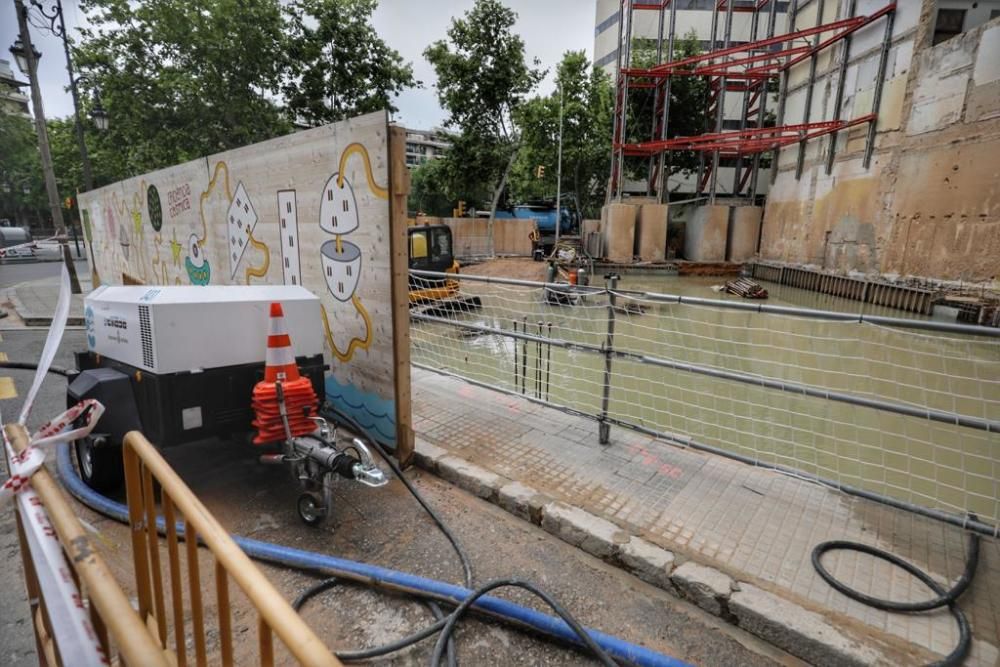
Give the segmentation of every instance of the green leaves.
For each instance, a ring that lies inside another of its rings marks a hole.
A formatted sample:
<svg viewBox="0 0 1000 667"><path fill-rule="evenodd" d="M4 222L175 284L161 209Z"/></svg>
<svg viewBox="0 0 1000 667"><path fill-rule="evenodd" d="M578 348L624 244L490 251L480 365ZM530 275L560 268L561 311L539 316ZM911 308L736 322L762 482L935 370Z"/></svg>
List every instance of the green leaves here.
<svg viewBox="0 0 1000 667"><path fill-rule="evenodd" d="M534 62L532 68L526 61L523 39L512 31L517 15L497 0L477 0L473 8L462 17L453 19L445 40L436 41L425 50L424 55L433 66L438 77L437 88L439 101L448 114L445 124L459 132L441 168L449 185L449 191L468 202L470 207L484 207L503 178L510 156L518 143L513 114L545 74Z"/></svg>
<svg viewBox="0 0 1000 667"><path fill-rule="evenodd" d="M405 88L420 84L413 79L412 69L395 50L388 47L378 36L369 20L377 4L376 0L295 0L288 7L288 34L289 75L282 87L288 110L296 120L313 125L322 124L381 109L396 110L391 99Z"/></svg>
<svg viewBox="0 0 1000 667"><path fill-rule="evenodd" d="M47 219L47 200L42 179L38 145L32 122L25 117L0 111L0 218L12 219L16 225L27 225L29 220L36 221Z"/></svg>
<svg viewBox="0 0 1000 667"><path fill-rule="evenodd" d="M556 90L546 97L535 97L517 110L516 120L523 142L510 179L512 196L517 201L545 198L554 199L557 191L560 90L562 97L563 136L562 193L575 196L579 209L588 217L597 217L605 197L610 161L613 109L613 92L610 80L602 70L591 67L584 51L572 51L565 54L557 69ZM538 165L545 166L545 178L536 178Z"/></svg>
<svg viewBox="0 0 1000 667"><path fill-rule="evenodd" d="M104 170L115 178L140 173L291 132L295 124L316 125L391 106L392 96L414 83L410 66L376 35L370 23L376 0L294 0L288 4L274 0L144 0L82 0L91 27L82 31L84 39L75 50L76 65L89 75L83 86L90 97L97 88L110 118L110 130L102 142L117 147L114 168Z"/></svg>

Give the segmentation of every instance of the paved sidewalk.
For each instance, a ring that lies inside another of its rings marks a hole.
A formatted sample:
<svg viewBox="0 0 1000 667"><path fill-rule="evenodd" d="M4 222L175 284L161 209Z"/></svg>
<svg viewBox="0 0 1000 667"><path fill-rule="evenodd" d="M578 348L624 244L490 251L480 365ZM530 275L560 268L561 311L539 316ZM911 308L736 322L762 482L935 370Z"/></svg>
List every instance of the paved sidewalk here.
<svg viewBox="0 0 1000 667"><path fill-rule="evenodd" d="M918 565L946 585L956 580L965 566L966 535L957 528L784 475L678 447L626 429L613 428L610 446L598 445L596 422L419 368L413 368L414 425L424 465L474 486L496 487L482 492L503 504L505 496L520 496L530 508L529 519L547 526L540 514L568 511L565 504L591 519L576 519L576 527L589 522L605 532L610 547L587 542L553 519L552 531L630 569L631 544L648 542L671 552L661 559L674 587L697 602L811 662L901 662L917 665L952 651L959 633L947 610L912 615L884 613L851 600L829 587L814 571L810 559L812 547L825 540L844 539L874 544ZM979 566L972 588L959 601L972 625L974 646L966 665L1000 665L1000 542L983 537ZM919 582L886 563L852 553L834 551L823 559L834 575L860 591L892 600L922 600L932 596ZM830 627L804 628L812 615Z"/></svg>
<svg viewBox="0 0 1000 667"><path fill-rule="evenodd" d="M53 277L42 280L25 282L7 289L7 296L18 316L26 326L50 326L59 296L59 277ZM89 277L78 275L82 293L72 295L67 325L79 326L84 324L83 297L93 289Z"/></svg>

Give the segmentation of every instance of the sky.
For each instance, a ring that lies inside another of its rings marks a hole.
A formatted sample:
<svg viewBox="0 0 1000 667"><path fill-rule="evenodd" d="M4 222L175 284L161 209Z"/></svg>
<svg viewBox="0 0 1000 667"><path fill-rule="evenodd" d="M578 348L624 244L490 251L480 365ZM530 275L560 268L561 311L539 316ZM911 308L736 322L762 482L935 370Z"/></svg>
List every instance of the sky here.
<svg viewBox="0 0 1000 667"><path fill-rule="evenodd" d="M428 129L440 125L445 115L438 102L434 86L435 78L432 68L421 53L431 42L445 38L452 16L459 16L472 7L475 0L381 0L372 20L379 35L413 65L415 78L423 83L422 88L404 91L396 101L397 112L393 119L409 128ZM527 58L538 58L548 74L537 90L541 95L552 91L555 66L567 50L583 50L592 58L595 0L503 0L519 17L514 30L524 38ZM39 76L46 117L63 117L73 114L72 101L66 89L68 80L61 40L32 26L31 33L35 46L43 55L39 63ZM8 50L17 37L18 31L13 0L0 0L0 57L9 60L16 76L25 81ZM71 36L85 18L76 0L63 0L67 26ZM44 0L47 7L52 6L54 0Z"/></svg>

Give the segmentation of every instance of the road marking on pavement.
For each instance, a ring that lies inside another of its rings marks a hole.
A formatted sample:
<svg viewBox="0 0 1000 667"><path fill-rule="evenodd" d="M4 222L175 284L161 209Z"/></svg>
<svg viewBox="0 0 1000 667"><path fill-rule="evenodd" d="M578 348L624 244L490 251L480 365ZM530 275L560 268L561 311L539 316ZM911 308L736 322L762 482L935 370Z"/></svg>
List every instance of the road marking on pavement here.
<svg viewBox="0 0 1000 667"><path fill-rule="evenodd" d="M18 396L14 383L11 377L0 377L0 400L12 399Z"/></svg>
<svg viewBox="0 0 1000 667"><path fill-rule="evenodd" d="M0 352L0 362L5 362L9 361L7 354L4 352Z"/></svg>

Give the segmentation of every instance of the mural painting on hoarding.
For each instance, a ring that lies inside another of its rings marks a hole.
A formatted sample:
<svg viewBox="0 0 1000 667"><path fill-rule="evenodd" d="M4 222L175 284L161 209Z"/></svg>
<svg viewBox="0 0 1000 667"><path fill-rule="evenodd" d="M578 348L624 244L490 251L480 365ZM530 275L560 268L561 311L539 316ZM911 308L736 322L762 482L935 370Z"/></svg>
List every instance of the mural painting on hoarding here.
<svg viewBox="0 0 1000 667"><path fill-rule="evenodd" d="M405 271L405 258L393 260L390 244L394 229L390 214L388 125L386 115L380 112L196 160L79 195L82 209L91 229L94 271L107 283L117 284L134 280L149 284L302 284L321 298L324 332L331 359L331 373L326 382L327 398L386 444L393 445L397 437L397 353L393 347L394 302L407 296L393 293L393 271ZM261 329L262 348L267 330Z"/></svg>

